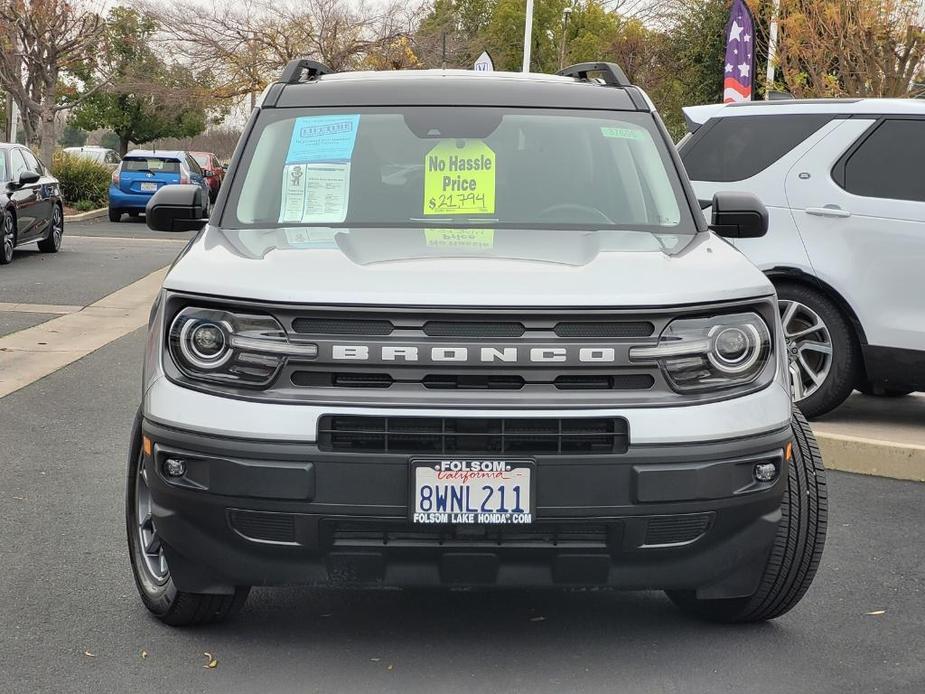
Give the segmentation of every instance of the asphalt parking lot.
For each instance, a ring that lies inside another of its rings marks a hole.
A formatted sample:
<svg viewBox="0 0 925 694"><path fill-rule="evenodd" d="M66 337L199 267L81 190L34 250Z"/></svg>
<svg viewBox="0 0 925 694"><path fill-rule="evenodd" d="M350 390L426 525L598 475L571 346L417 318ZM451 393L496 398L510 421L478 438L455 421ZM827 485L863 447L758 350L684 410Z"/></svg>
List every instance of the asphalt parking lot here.
<svg viewBox="0 0 925 694"><path fill-rule="evenodd" d="M830 536L815 584L797 609L773 623L740 627L710 626L680 615L661 593L594 591L441 592L393 591L356 593L295 588L257 590L236 620L217 627L173 630L148 617L136 596L125 550L122 495L127 437L137 403L144 334L140 328L0 400L0 692L258 692L873 692L922 694L925 682L925 484L830 472ZM55 257L19 250L13 264L0 269L0 302L84 306L170 263L188 235L153 234L136 222L70 224L62 251ZM0 336L58 315L0 310Z"/></svg>

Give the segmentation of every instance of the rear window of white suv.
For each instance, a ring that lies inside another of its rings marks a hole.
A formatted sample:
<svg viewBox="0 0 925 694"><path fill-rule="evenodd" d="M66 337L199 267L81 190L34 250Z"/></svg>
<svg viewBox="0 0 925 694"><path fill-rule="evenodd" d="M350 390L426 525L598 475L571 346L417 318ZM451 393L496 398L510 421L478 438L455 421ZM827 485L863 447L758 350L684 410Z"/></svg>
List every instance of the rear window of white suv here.
<svg viewBox="0 0 925 694"><path fill-rule="evenodd" d="M558 109L506 109L479 107L362 108L348 113L324 109L271 109L261 113L238 166L227 206L232 218L224 218L221 225L230 228L326 225L442 227L489 223L492 227L619 229L691 234L697 232L668 148L650 114Z"/></svg>
<svg viewBox="0 0 925 694"><path fill-rule="evenodd" d="M826 114L779 114L773 115L733 116L707 121L680 149L681 157L690 178L695 181L732 182L748 179L769 167L831 120L834 116Z"/></svg>

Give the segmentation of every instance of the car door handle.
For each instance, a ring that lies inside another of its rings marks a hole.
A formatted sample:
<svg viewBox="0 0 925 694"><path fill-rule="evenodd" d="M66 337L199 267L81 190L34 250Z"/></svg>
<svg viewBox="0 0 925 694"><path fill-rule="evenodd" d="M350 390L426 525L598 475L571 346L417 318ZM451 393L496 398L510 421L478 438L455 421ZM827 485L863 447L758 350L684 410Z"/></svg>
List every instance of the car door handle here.
<svg viewBox="0 0 925 694"><path fill-rule="evenodd" d="M820 207L806 208L805 213L816 216L840 218L846 218L851 216L850 212L835 205L826 205L828 206Z"/></svg>

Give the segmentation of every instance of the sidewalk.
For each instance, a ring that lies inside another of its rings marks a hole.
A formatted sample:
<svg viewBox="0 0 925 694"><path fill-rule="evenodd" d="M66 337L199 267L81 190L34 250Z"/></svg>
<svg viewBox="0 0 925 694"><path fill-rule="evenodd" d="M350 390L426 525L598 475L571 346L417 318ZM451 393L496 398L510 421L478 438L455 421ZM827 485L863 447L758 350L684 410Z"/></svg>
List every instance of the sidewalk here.
<svg viewBox="0 0 925 694"><path fill-rule="evenodd" d="M925 481L925 394L919 393L900 398L868 397L855 392L845 404L828 415L811 422L812 428L818 438L826 468L919 481Z"/></svg>

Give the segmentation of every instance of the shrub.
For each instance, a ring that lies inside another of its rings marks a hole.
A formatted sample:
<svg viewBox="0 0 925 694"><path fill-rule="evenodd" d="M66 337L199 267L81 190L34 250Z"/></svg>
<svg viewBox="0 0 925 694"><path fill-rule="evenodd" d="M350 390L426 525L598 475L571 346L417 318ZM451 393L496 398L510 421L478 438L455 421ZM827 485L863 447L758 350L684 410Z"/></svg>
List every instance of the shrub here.
<svg viewBox="0 0 925 694"><path fill-rule="evenodd" d="M66 204L73 205L79 201L91 204L95 208L101 207L107 204L109 186L111 179L111 172L104 166L89 159L58 154L54 159L52 170L53 175L59 180L63 197Z"/></svg>
<svg viewBox="0 0 925 694"><path fill-rule="evenodd" d="M101 204L85 199L78 200L74 205L77 212L86 212L94 210L99 208Z"/></svg>

